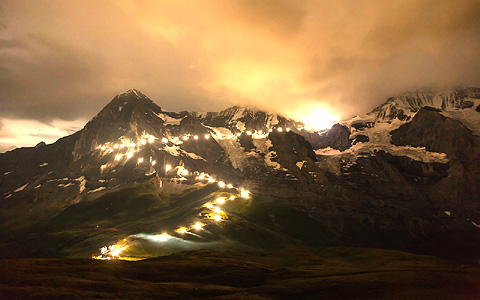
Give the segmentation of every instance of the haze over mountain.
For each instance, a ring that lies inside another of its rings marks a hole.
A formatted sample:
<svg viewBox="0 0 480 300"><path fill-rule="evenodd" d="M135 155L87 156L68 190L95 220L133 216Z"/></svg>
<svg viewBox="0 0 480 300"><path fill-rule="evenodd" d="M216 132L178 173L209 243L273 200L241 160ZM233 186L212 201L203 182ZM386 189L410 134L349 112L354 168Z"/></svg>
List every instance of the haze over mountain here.
<svg viewBox="0 0 480 300"><path fill-rule="evenodd" d="M52 142L47 133L59 138L67 127L81 128L89 118L100 110L113 95L130 87L136 87L172 111L222 110L231 105L246 106L251 105L308 123L322 113L337 122L369 111L383 102L388 97L427 86L480 86L478 71L480 67L479 7L477 1L403 1L399 3L388 3L384 1L346 1L339 3L328 3L324 1L240 1L222 1L221 6L215 1L188 1L173 5L166 2L125 0L110 2L86 1L72 2L44 0L25 3L7 0L0 4L0 121L3 125L0 134L0 142L21 146L33 146L43 140ZM31 128L45 127L40 136L31 136Z"/></svg>

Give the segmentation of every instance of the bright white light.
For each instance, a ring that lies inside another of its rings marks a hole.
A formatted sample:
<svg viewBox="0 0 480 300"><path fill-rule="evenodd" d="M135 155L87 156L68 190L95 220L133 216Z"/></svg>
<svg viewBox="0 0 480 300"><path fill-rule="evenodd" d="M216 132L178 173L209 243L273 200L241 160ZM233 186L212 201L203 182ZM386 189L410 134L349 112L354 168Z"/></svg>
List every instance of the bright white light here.
<svg viewBox="0 0 480 300"><path fill-rule="evenodd" d="M217 213L215 214L220 214L222 211L220 208L216 207L214 209L213 207L213 212Z"/></svg>
<svg viewBox="0 0 480 300"><path fill-rule="evenodd" d="M210 135L206 134L205 137L205 139L209 139L210 137Z"/></svg>
<svg viewBox="0 0 480 300"><path fill-rule="evenodd" d="M225 203L225 199L221 197L217 198L215 202L218 204L224 204Z"/></svg>
<svg viewBox="0 0 480 300"><path fill-rule="evenodd" d="M239 137L241 136L241 133L237 133L236 136Z"/></svg>
<svg viewBox="0 0 480 300"><path fill-rule="evenodd" d="M210 177L208 180L209 183L211 183L215 182L215 179L214 179Z"/></svg>
<svg viewBox="0 0 480 300"><path fill-rule="evenodd" d="M250 192L246 190L243 190L242 188L241 193L241 197L244 198L248 198L249 196L249 194Z"/></svg>
<svg viewBox="0 0 480 300"><path fill-rule="evenodd" d="M153 167L156 163L156 162L154 159L151 163Z"/></svg>
<svg viewBox="0 0 480 300"><path fill-rule="evenodd" d="M284 130L282 128L278 128L277 130L278 132L282 132Z"/></svg>
<svg viewBox="0 0 480 300"><path fill-rule="evenodd" d="M135 143L131 143L130 146L131 147L135 147L137 145Z"/></svg>
<svg viewBox="0 0 480 300"><path fill-rule="evenodd" d="M218 182L218 184L220 188L224 188L225 187L225 183L223 181L219 181L221 182Z"/></svg>
<svg viewBox="0 0 480 300"><path fill-rule="evenodd" d="M138 163L142 163L144 160L143 158L138 158Z"/></svg>
<svg viewBox="0 0 480 300"><path fill-rule="evenodd" d="M234 200L235 199L235 195L234 197L233 195L229 197L229 200Z"/></svg>
<svg viewBox="0 0 480 300"><path fill-rule="evenodd" d="M163 139L162 137L162 142L164 143L168 143L168 139L164 137Z"/></svg>
<svg viewBox="0 0 480 300"><path fill-rule="evenodd" d="M271 132L274 130L270 128L268 131Z"/></svg>
<svg viewBox="0 0 480 300"><path fill-rule="evenodd" d="M245 132L248 134L246 135L252 135L252 132L250 131Z"/></svg>
<svg viewBox="0 0 480 300"><path fill-rule="evenodd" d="M129 159L133 156L133 152L128 152L127 157Z"/></svg>
<svg viewBox="0 0 480 300"><path fill-rule="evenodd" d="M198 222L194 224L194 229L196 230L200 230L202 229L204 225L202 223Z"/></svg>
<svg viewBox="0 0 480 300"><path fill-rule="evenodd" d="M153 143L154 142L154 138L153 137L149 137L148 140L149 143Z"/></svg>
<svg viewBox="0 0 480 300"><path fill-rule="evenodd" d="M145 145L146 144L146 140L145 139L141 139L141 141L140 141L142 145Z"/></svg>
<svg viewBox="0 0 480 300"><path fill-rule="evenodd" d="M286 130L288 133L290 130L290 128L287 127Z"/></svg>
<svg viewBox="0 0 480 300"><path fill-rule="evenodd" d="M115 144L114 147L116 150L118 148L118 144Z"/></svg>
<svg viewBox="0 0 480 300"><path fill-rule="evenodd" d="M188 140L188 136L184 136L183 138L185 141Z"/></svg>
<svg viewBox="0 0 480 300"><path fill-rule="evenodd" d="M215 215L213 218L214 220L218 222L219 221L222 219L220 215Z"/></svg>
<svg viewBox="0 0 480 300"><path fill-rule="evenodd" d="M196 134L194 137L194 140L198 140L198 136Z"/></svg>
<svg viewBox="0 0 480 300"><path fill-rule="evenodd" d="M115 160L120 160L121 159L123 155L122 154L118 154L115 156Z"/></svg>
<svg viewBox="0 0 480 300"><path fill-rule="evenodd" d="M164 233L158 236L158 240L161 242L166 242L169 238L170 236L168 234Z"/></svg>
<svg viewBox="0 0 480 300"><path fill-rule="evenodd" d="M165 171L167 172L171 170L172 168L172 166L168 164L165 166Z"/></svg>
<svg viewBox="0 0 480 300"><path fill-rule="evenodd" d="M233 188L233 185L232 184L228 184L227 187L228 188Z"/></svg>
<svg viewBox="0 0 480 300"><path fill-rule="evenodd" d="M101 150L105 150L106 148L107 147L103 146L102 145Z"/></svg>

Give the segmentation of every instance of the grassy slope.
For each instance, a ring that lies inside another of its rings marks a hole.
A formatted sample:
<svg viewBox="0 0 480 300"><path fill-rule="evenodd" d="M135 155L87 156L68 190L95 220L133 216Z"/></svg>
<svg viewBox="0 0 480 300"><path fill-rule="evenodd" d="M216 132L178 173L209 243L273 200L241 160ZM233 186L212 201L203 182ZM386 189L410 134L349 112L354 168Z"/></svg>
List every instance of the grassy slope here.
<svg viewBox="0 0 480 300"><path fill-rule="evenodd" d="M387 250L340 247L334 247L315 252L285 250L273 252L267 251L255 256L242 255L231 252L208 250L189 251L137 262L115 261L99 261L83 259L0 259L0 299L34 298L39 299L139 298L146 299L477 299L480 295L480 268L471 266L463 267L457 264L430 257Z"/></svg>

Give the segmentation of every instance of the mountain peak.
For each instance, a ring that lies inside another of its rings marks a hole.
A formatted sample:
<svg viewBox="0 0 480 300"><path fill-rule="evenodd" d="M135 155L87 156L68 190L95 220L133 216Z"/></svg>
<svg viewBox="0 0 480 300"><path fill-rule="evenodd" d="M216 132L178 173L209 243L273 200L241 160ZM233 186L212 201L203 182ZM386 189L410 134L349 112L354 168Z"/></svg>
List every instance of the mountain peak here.
<svg viewBox="0 0 480 300"><path fill-rule="evenodd" d="M134 88L132 88L123 93L118 94L117 96L120 97L135 97L139 99L141 98L148 99L148 97L144 94L138 90Z"/></svg>

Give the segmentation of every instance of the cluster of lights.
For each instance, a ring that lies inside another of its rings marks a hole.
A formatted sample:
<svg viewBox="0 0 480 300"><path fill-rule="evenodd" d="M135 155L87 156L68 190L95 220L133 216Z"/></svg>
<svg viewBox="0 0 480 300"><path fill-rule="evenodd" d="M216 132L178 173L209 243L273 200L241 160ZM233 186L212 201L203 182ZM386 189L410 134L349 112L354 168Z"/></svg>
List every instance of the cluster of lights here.
<svg viewBox="0 0 480 300"><path fill-rule="evenodd" d="M118 143L107 143L97 146L96 149L100 150L106 154L109 154L117 150L125 149L125 153L119 153L115 156L115 160L120 161L124 156L128 159L132 158L135 153L139 151L141 147L147 144L152 144L157 140L164 144L173 143L171 144L178 145L183 144L183 142L191 139L198 140L202 138L206 140L211 138L211 134L206 134L202 136L189 134L185 134L181 136L171 137L170 138L164 137L160 139L144 132L137 140L136 142L127 138L121 137ZM244 133L255 139L261 139L266 138L275 128L279 133L284 131L288 132L292 130L288 127L284 128L282 127L278 127L274 128L271 128L265 131L261 130L257 131L248 130L230 135L215 135L216 138L221 139L234 139L239 137ZM304 129L303 125L296 128L300 130Z"/></svg>
<svg viewBox="0 0 480 300"><path fill-rule="evenodd" d="M238 198L248 199L250 192L244 189L235 187L230 183L226 183L223 181L214 179L212 176L207 173L189 172L182 164L174 168L177 174L181 179L183 176L196 175L195 179L202 182L209 183L217 183L220 188L225 189L233 189L237 190L228 197L218 197L214 200L206 203L203 206L211 211L211 214L205 215L204 218L204 222L196 222L187 226L181 226L173 232L178 235L192 234L196 231L197 232L201 231L208 221L217 223L229 217L223 209L219 208L228 201L234 200ZM123 250L128 248L127 238L125 238L117 243L109 246L101 247L99 255L92 255L92 258L104 260L119 259L129 260L131 258L125 257L121 257L120 254ZM166 242L170 239L171 235L165 232L162 233L155 236L157 242ZM166 173L174 170L171 165L166 165L165 167Z"/></svg>
<svg viewBox="0 0 480 300"><path fill-rule="evenodd" d="M169 173L174 173L182 179L188 176L196 175L195 179L202 182L209 183L217 183L221 189L234 189L238 191L237 196L233 195L229 197L219 197L202 206L208 209L213 213L204 217L206 222L213 219L213 222L220 222L228 217L226 212L219 207L226 203L239 198L248 199L250 192L246 190L234 187L233 184L218 180L206 173L189 172L182 163L175 167L169 164L164 165L166 175ZM118 144L109 143L96 147L108 154L118 149L126 149L125 153L118 153L114 156L116 161L120 161L125 157L128 159L132 158L135 153L140 151L140 147L147 144L151 144L158 140L165 144L171 143L175 145L179 145L191 139L195 140L199 140L202 136L187 134L181 136L168 138L164 137L160 139L154 136L145 133L135 142L125 138L121 138ZM127 237L118 243L107 247L102 247L98 256L91 256L96 259L129 259L125 257L120 257L120 253L128 247ZM243 133L256 139L266 138L273 130L290 132L290 128L277 127L271 128L266 131L246 131L228 136L222 135L223 136L215 135L217 139L232 139L240 137ZM176 229L175 233L179 235L189 234L193 231L201 231L206 224L201 222L197 222L188 226L183 226ZM156 235L156 240L160 242L166 242L172 236L167 233ZM137 164L142 164L146 163L145 158L141 157L137 159ZM156 166L156 161L150 157L149 162L152 166ZM206 134L202 137L206 140L210 139L210 134ZM102 171L107 166L102 164ZM302 125L296 129L303 130Z"/></svg>

